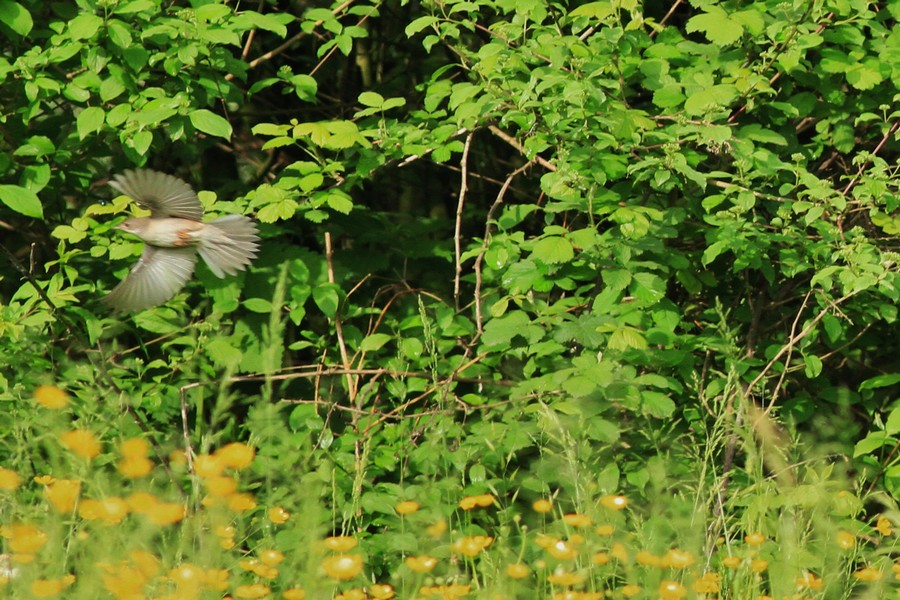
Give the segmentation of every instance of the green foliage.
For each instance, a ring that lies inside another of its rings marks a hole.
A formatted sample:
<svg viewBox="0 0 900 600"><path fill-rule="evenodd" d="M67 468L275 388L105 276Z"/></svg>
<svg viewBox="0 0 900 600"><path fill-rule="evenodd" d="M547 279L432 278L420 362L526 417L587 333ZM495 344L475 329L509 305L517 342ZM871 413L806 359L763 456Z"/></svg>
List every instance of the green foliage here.
<svg viewBox="0 0 900 600"><path fill-rule="evenodd" d="M467 533L507 528L516 503L556 495L563 512L592 513L603 495L626 492L653 540L663 494L695 508L705 533L692 541L699 556L756 531L817 547L764 584L748 572L730 591L787 595L801 569L830 572L828 530L833 526L868 535L879 508L842 510L813 497L853 474L859 498L890 512L900 494L897 340L900 182L897 176L898 9L855 2L692 2L670 7L627 0L565 4L497 1L319 5L300 11L270 2L248 11L225 3L91 2L49 4L0 0L0 224L5 230L0 292L0 399L14 404L48 381L95 401L74 417L120 423L121 405L131 406L152 431L172 431L186 402L186 432L166 433L167 444L183 434L203 448L233 437L250 440L270 462L259 471L263 494L287 503L298 471L329 514L317 527L360 534L380 575L403 569L402 555L423 549L416 536L384 533L398 499L416 499L446 518L462 496L490 493L503 500L498 516L459 524ZM169 304L134 315L110 315L96 301L123 276L141 247L111 231L126 205L95 183L136 164L177 172L198 188L207 211L253 213L266 239L250 272L221 281L205 271ZM862 589L848 574L868 561L884 569L890 548L843 562L829 589ZM467 567L455 575L477 581L486 574ZM820 462L842 456L846 474ZM789 536L791 526L816 534Z"/></svg>

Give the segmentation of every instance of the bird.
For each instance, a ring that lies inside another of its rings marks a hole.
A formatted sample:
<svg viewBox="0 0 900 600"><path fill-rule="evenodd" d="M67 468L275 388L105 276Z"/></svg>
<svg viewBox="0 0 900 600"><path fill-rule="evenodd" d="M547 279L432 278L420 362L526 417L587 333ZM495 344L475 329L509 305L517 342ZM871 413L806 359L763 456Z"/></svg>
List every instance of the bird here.
<svg viewBox="0 0 900 600"><path fill-rule="evenodd" d="M129 218L114 228L135 235L144 242L142 255L126 277L102 299L103 303L117 311L139 311L165 303L173 297L192 277L199 254L214 275L220 278L245 270L256 256L260 245L257 224L245 215L229 214L208 222L203 222L203 209L198 197L189 184L174 176L150 169L135 169L116 175L108 182L110 186L150 212L150 216Z"/></svg>

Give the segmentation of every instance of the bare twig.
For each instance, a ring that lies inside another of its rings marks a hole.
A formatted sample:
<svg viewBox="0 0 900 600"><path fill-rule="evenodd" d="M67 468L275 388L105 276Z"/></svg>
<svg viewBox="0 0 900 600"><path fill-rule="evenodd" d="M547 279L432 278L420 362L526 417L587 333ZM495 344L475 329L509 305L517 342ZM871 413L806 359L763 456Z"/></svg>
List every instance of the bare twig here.
<svg viewBox="0 0 900 600"><path fill-rule="evenodd" d="M493 134L513 147L521 154L527 158L528 158L528 154L524 147L516 139L492 124L488 128ZM529 160L538 164L550 171L555 172L557 169L555 165L543 158L537 155Z"/></svg>
<svg viewBox="0 0 900 600"><path fill-rule="evenodd" d="M537 161L532 160L527 162L509 174L499 192L486 217L485 231L481 248L475 260L474 267L476 280L475 284L474 297L477 333L480 336L483 331L483 317L481 305L482 265L486 251L488 247L492 228L491 224L494 214L502 204L506 193L514 178L528 169Z"/></svg>
<svg viewBox="0 0 900 600"><path fill-rule="evenodd" d="M461 176L460 189L457 207L454 232L455 271L454 284L454 300L457 311L460 306L460 283L462 271L461 248L461 224L467 191L468 171L468 157L474 133L470 132L466 139L460 162L461 166Z"/></svg>
<svg viewBox="0 0 900 600"><path fill-rule="evenodd" d="M346 372L346 379L348 387L348 395L351 402L355 403L357 390L357 380L351 372L351 365L345 341L343 334L340 311L341 307L337 306L334 317L335 330L341 354L341 358ZM333 250L330 232L326 232L325 237L327 270L329 282L335 284L335 279L333 265Z"/></svg>

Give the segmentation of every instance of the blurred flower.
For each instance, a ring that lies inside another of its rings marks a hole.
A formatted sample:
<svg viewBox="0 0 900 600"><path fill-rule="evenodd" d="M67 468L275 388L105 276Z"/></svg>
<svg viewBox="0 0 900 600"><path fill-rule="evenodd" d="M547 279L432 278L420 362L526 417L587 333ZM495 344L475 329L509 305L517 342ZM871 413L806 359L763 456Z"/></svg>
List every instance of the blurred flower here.
<svg viewBox="0 0 900 600"><path fill-rule="evenodd" d="M257 506L255 499L250 493L237 493L228 497L228 508L233 511L238 512L244 512L251 510Z"/></svg>
<svg viewBox="0 0 900 600"><path fill-rule="evenodd" d="M595 528L595 534L602 536L608 536L612 535L615 531L615 526L607 524L601 525Z"/></svg>
<svg viewBox="0 0 900 600"><path fill-rule="evenodd" d="M232 468L239 470L248 467L253 461L255 457L255 450L252 448L242 443L234 442L236 443L230 443L217 450L214 454L222 463L225 467Z"/></svg>
<svg viewBox="0 0 900 600"><path fill-rule="evenodd" d="M669 580L663 580L660 584L658 589L660 598L662 600L679 600L687 595L687 589L681 584L675 581Z"/></svg>
<svg viewBox="0 0 900 600"><path fill-rule="evenodd" d="M0 535L9 540L9 550L16 553L29 554L33 553L41 549L46 543L48 539L47 535L39 529L29 524L18 523L7 525L0 527Z"/></svg>
<svg viewBox="0 0 900 600"><path fill-rule="evenodd" d="M353 579L362 571L363 563L362 557L357 554L338 554L334 556L326 557L322 562L322 567L328 577L339 580L346 580Z"/></svg>
<svg viewBox="0 0 900 600"><path fill-rule="evenodd" d="M144 513L148 520L157 525L161 526L174 524L183 520L186 514L186 508L183 504L170 502L159 502Z"/></svg>
<svg viewBox="0 0 900 600"><path fill-rule="evenodd" d="M290 513L280 506L275 506L277 507L270 508L267 514L270 521L275 524L283 524L287 522L290 518Z"/></svg>
<svg viewBox="0 0 900 600"><path fill-rule="evenodd" d="M57 579L38 579L33 582L31 588L31 595L37 598L46 598L60 594L65 588L70 586L75 580L75 575L68 575Z"/></svg>
<svg viewBox="0 0 900 600"><path fill-rule="evenodd" d="M220 476L225 468L224 462L217 456L203 454L197 456L194 460L193 465L195 474L201 478L206 478Z"/></svg>
<svg viewBox="0 0 900 600"><path fill-rule="evenodd" d="M520 563L512 563L507 566L505 570L506 574L511 578L515 579L519 579L527 577L530 573L530 569L524 564Z"/></svg>
<svg viewBox="0 0 900 600"><path fill-rule="evenodd" d="M44 487L44 496L55 510L60 513L65 514L71 513L75 508L80 493L81 483L79 480L69 479L61 479L53 481Z"/></svg>
<svg viewBox="0 0 900 600"><path fill-rule="evenodd" d="M437 559L426 555L422 555L420 556L408 556L405 561L407 566L414 572L430 572L438 563Z"/></svg>
<svg viewBox="0 0 900 600"><path fill-rule="evenodd" d="M358 544L357 539L351 536L333 536L325 538L323 541L323 545L330 550L337 552L345 552L355 548Z"/></svg>
<svg viewBox="0 0 900 600"><path fill-rule="evenodd" d="M69 397L68 393L61 389L50 385L40 385L34 392L34 397L37 402L43 406L50 409L61 409L67 406Z"/></svg>
<svg viewBox="0 0 900 600"><path fill-rule="evenodd" d="M856 544L856 540L855 536L851 533L845 530L842 530L837 533L836 541L839 548L843 550L849 550L854 548Z"/></svg>
<svg viewBox="0 0 900 600"><path fill-rule="evenodd" d="M237 598L248 599L256 599L263 598L271 593L271 589L266 585L259 583L253 583L255 584L237 586L235 589L234 594Z"/></svg>
<svg viewBox="0 0 900 600"><path fill-rule="evenodd" d="M91 431L82 429L77 429L64 432L60 435L60 440L62 444L77 456L90 460L100 454L102 448L100 443Z"/></svg>
<svg viewBox="0 0 900 600"><path fill-rule="evenodd" d="M821 578L817 578L813 573L805 572L800 577L796 579L796 584L801 588L807 588L811 590L817 590L821 589L823 585L823 581Z"/></svg>
<svg viewBox="0 0 900 600"><path fill-rule="evenodd" d="M426 533L431 537L436 539L441 537L447 530L447 524L444 520L440 520L426 528Z"/></svg>
<svg viewBox="0 0 900 600"><path fill-rule="evenodd" d="M760 573L765 572L768 567L768 561L764 559L758 559L751 560L750 565L750 569L756 573Z"/></svg>
<svg viewBox="0 0 900 600"><path fill-rule="evenodd" d="M490 546L493 541L493 537L482 536L468 536L457 539L451 546L451 550L456 553L462 554L471 558L477 555L483 550Z"/></svg>
<svg viewBox="0 0 900 600"><path fill-rule="evenodd" d="M553 508L552 504L549 500L543 499L539 499L534 501L532 505L532 509L536 512L541 513L546 513L550 512Z"/></svg>
<svg viewBox="0 0 900 600"><path fill-rule="evenodd" d="M399 502L395 506L395 510L398 514L403 515L408 515L414 513L419 510L420 506L418 502L408 500Z"/></svg>
<svg viewBox="0 0 900 600"><path fill-rule="evenodd" d="M662 560L657 556L648 551L642 550L635 555L635 561L639 564L650 566L660 566Z"/></svg>
<svg viewBox="0 0 900 600"><path fill-rule="evenodd" d="M388 584L373 584L368 589L369 596L375 600L389 600L396 595L392 586Z"/></svg>
<svg viewBox="0 0 900 600"><path fill-rule="evenodd" d="M633 597L641 592L641 587L633 584L629 584L622 587L620 591L622 592L623 596L628 597Z"/></svg>
<svg viewBox="0 0 900 600"><path fill-rule="evenodd" d="M283 553L276 549L264 549L257 552L258 557L263 564L273 566L281 563L285 557Z"/></svg>
<svg viewBox="0 0 900 600"><path fill-rule="evenodd" d="M143 458L148 456L150 445L144 438L130 438L120 442L118 450L122 457L127 458Z"/></svg>
<svg viewBox="0 0 900 600"><path fill-rule="evenodd" d="M888 536L892 535L893 531L892 526L892 522L888 518L884 517L879 517L876 522L875 526L879 533L884 536Z"/></svg>
<svg viewBox="0 0 900 600"><path fill-rule="evenodd" d="M284 600L305 600L306 596L306 592L304 590L297 588L291 588L284 591L282 595Z"/></svg>
<svg viewBox="0 0 900 600"><path fill-rule="evenodd" d="M19 475L14 471L4 468L0 468L0 490L5 491L12 491L18 488L21 481Z"/></svg>
<svg viewBox="0 0 900 600"><path fill-rule="evenodd" d="M561 568L556 570L550 575L549 575L546 580L555 585L572 586L578 585L584 582L585 578L584 576L577 573L565 571Z"/></svg>
<svg viewBox="0 0 900 600"><path fill-rule="evenodd" d="M662 557L661 566L669 568L682 569L686 568L694 564L695 559L691 553L675 548L670 550Z"/></svg>
<svg viewBox="0 0 900 600"><path fill-rule="evenodd" d="M719 575L713 572L706 572L699 578L695 580L691 587L696 593L707 594L718 593L720 588L719 583L720 579Z"/></svg>
<svg viewBox="0 0 900 600"><path fill-rule="evenodd" d="M853 573L853 575L857 580L865 582L873 582L881 580L884 576L883 572L877 569L870 567L866 567Z"/></svg>
<svg viewBox="0 0 900 600"><path fill-rule="evenodd" d="M600 499L600 504L609 509L619 511L627 507L628 502L626 497L621 495L607 495Z"/></svg>
<svg viewBox="0 0 900 600"><path fill-rule="evenodd" d="M597 565L604 565L608 563L610 559L609 553L604 552L596 552L592 558L592 562Z"/></svg>
<svg viewBox="0 0 900 600"><path fill-rule="evenodd" d="M591 518L585 515L581 514L574 513L570 513L562 516L563 522L572 527L585 527L589 526L592 522Z"/></svg>
<svg viewBox="0 0 900 600"><path fill-rule="evenodd" d="M434 596L442 600L454 600L467 596L471 589L471 585L455 584L448 585L432 586L423 586L418 590L426 597Z"/></svg>
<svg viewBox="0 0 900 600"><path fill-rule="evenodd" d="M101 499L83 499L78 506L78 514L84 519L90 521L98 520L110 524L118 524L129 514L129 508L126 502L122 498L116 497L108 497Z"/></svg>
<svg viewBox="0 0 900 600"><path fill-rule="evenodd" d="M550 555L559 560L567 560L574 559L578 554L577 548L573 545L563 540L555 540L554 542L545 548Z"/></svg>
<svg viewBox="0 0 900 600"><path fill-rule="evenodd" d="M727 568L731 569L736 568L741 564L742 560L740 557L734 556L727 556L722 559L722 564Z"/></svg>
<svg viewBox="0 0 900 600"><path fill-rule="evenodd" d="M619 561L625 561L628 559L628 555L627 551L624 546L620 543L615 543L611 548L609 553L611 557Z"/></svg>
<svg viewBox="0 0 900 600"><path fill-rule="evenodd" d="M765 536L758 532L754 532L747 535L744 540L748 545L753 546L759 546L763 544L766 540Z"/></svg>
<svg viewBox="0 0 900 600"><path fill-rule="evenodd" d="M117 469L121 475L129 479L136 479L147 476L153 470L153 464L147 457L125 457L117 464Z"/></svg>
<svg viewBox="0 0 900 600"><path fill-rule="evenodd" d="M204 480L205 486L208 493L213 496L220 497L226 497L236 493L238 487L238 483L233 477L227 476L215 476Z"/></svg>
<svg viewBox="0 0 900 600"><path fill-rule="evenodd" d="M487 507L492 505L496 502L494 496L490 494L480 494L482 495L469 496L465 497L460 501L459 506L464 510L471 510L477 507Z"/></svg>

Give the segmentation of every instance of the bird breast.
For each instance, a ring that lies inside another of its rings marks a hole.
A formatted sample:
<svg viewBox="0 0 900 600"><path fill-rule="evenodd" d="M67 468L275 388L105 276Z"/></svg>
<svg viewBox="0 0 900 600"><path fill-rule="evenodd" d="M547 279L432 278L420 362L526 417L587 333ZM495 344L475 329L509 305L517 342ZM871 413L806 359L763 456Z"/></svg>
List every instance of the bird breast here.
<svg viewBox="0 0 900 600"><path fill-rule="evenodd" d="M134 232L147 243L155 246L166 247L178 247L193 246L201 243L206 226L202 222L178 218L149 218L142 230Z"/></svg>

